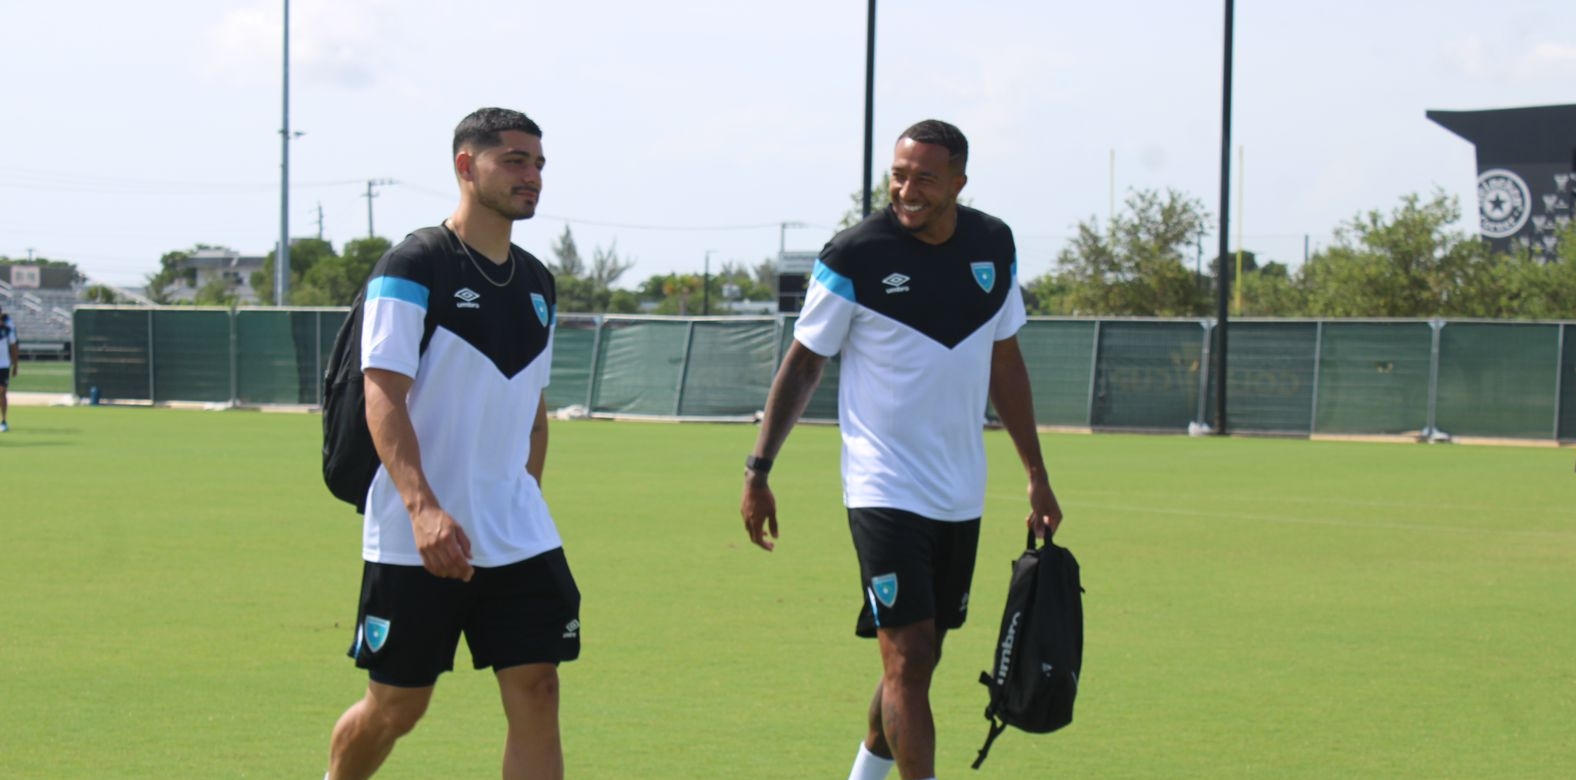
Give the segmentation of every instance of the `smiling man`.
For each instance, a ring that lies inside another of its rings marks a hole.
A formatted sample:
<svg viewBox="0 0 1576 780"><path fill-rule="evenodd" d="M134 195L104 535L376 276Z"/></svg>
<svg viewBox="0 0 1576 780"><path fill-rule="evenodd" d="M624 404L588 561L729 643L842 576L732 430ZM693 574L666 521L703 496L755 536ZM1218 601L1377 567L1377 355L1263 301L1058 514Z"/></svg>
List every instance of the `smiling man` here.
<svg viewBox="0 0 1576 780"><path fill-rule="evenodd" d="M767 481L772 462L813 393L829 356L842 353L838 399L844 500L860 571L861 593L856 635L877 638L884 670L868 711L866 732L849 779L882 780L896 763L904 780L934 778L935 735L928 693L946 631L964 624L984 501L986 469L981 424L988 399L1014 442L1028 479L1028 526L1041 536L1054 531L1063 516L1046 474L1036 432L1028 374L1015 338L1026 316L1015 276L1015 246L1010 229L1000 220L956 202L966 180L967 140L955 126L931 119L908 128L897 141L891 172L891 206L832 238L820 255L787 353L774 380L754 452L747 458L741 512L750 540L770 552L778 533L776 501Z"/></svg>
<svg viewBox="0 0 1576 780"><path fill-rule="evenodd" d="M522 112L486 107L461 120L454 133L453 164L461 195L458 207L443 224L415 231L378 261L364 293L361 348L368 425L381 461L367 495L363 539L363 580L351 657L370 675L366 695L343 714L332 732L329 779L354 780L370 777L425 712L440 673L451 670L459 639L464 634L475 667L494 670L507 722L502 776L508 780L557 780L563 777L557 665L579 656L579 593L540 487L547 450L545 390L551 374L555 282L541 261L511 243L512 223L533 217L542 186L541 128Z"/></svg>

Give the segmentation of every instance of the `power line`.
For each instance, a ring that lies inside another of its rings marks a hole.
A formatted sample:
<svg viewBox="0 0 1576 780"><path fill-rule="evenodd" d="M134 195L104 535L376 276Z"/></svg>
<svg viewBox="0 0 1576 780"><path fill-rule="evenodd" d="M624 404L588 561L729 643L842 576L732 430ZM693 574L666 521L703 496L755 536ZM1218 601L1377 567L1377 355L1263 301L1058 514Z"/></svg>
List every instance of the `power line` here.
<svg viewBox="0 0 1576 780"><path fill-rule="evenodd" d="M40 191L89 192L122 193L204 191L245 191L277 189L279 182L203 181L123 178L41 171L0 165L0 187ZM292 182L292 188L310 188L361 185L362 179Z"/></svg>
<svg viewBox="0 0 1576 780"><path fill-rule="evenodd" d="M662 225L630 223L585 219L577 217L544 213L539 213L540 217L567 223L599 227L636 230L686 232L704 232L746 230L753 230L767 228L781 228L783 220L767 222L718 225ZM427 196L447 200L452 199L452 194L442 193L417 185L401 182L402 186ZM831 226L796 222L797 225L808 228L834 229Z"/></svg>

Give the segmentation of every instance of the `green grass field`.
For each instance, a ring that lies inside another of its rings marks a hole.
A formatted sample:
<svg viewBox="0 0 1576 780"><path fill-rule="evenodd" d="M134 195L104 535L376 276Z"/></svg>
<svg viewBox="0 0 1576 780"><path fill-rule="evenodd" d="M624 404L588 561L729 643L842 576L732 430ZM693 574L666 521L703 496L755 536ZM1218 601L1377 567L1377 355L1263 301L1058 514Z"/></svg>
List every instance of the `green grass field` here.
<svg viewBox="0 0 1576 780"><path fill-rule="evenodd" d="M71 393L73 389L72 363L61 361L29 361L21 362L19 375L12 379L9 390L23 392Z"/></svg>
<svg viewBox="0 0 1576 780"><path fill-rule="evenodd" d="M1043 439L1068 519L1060 540L1080 556L1086 588L1087 652L1076 722L1051 736L1006 733L979 778L1568 778L1576 765L1576 486L1571 451L1170 437L1047 436ZM365 685L347 658L359 575L359 518L328 496L318 481L317 416L108 408L17 408L0 447L6 493L0 521L0 776L7 778L320 778L331 724ZM859 586L839 500L836 430L819 426L796 430L774 471L784 533L775 554L749 548L736 512L741 459L754 440L751 426L554 423L545 487L583 591L584 657L563 669L565 742L571 778L845 778L879 667L873 645L851 636ZM1010 561L1021 547L1022 481L1005 434L987 433L993 469L970 624L951 636L935 684L940 776L962 779L985 732L978 674L989 661ZM427 720L397 749L380 778L496 777L503 721L491 675L471 671L462 645L456 673L444 677Z"/></svg>

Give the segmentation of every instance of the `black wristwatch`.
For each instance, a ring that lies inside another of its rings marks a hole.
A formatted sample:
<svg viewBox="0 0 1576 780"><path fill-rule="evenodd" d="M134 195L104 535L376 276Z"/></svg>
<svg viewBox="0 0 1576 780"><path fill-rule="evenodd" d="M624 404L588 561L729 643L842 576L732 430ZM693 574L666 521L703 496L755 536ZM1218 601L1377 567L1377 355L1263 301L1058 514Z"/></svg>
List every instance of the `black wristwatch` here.
<svg viewBox="0 0 1576 780"><path fill-rule="evenodd" d="M748 455L745 461L746 468L763 475L769 473L772 467L773 463L772 459L757 457L753 455Z"/></svg>

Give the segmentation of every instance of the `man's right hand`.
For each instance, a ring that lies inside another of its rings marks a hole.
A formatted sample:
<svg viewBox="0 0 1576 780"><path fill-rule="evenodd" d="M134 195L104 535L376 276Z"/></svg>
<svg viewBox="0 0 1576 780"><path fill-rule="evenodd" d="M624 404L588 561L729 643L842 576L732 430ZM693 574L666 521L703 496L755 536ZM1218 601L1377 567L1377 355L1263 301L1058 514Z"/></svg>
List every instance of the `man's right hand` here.
<svg viewBox="0 0 1576 780"><path fill-rule="evenodd" d="M441 509L430 509L410 513L416 545L421 555L424 567L434 575L468 582L474 574L474 569L470 562L471 553L469 540L463 529L453 517Z"/></svg>
<svg viewBox="0 0 1576 780"><path fill-rule="evenodd" d="M774 494L766 482L764 476L751 473L746 476L740 510L746 530L752 543L769 552L773 550L775 545L772 539L778 538L778 527ZM771 538L767 537L768 531Z"/></svg>

